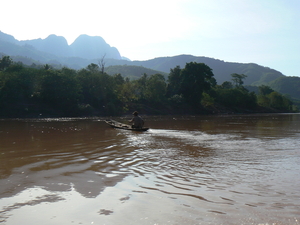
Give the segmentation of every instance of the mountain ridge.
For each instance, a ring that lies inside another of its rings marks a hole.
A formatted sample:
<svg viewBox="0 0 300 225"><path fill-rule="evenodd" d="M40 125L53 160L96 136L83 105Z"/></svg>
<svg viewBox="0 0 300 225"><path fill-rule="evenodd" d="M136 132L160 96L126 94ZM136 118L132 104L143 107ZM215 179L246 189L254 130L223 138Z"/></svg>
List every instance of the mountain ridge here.
<svg viewBox="0 0 300 225"><path fill-rule="evenodd" d="M258 85L265 84L280 77L285 76L280 72L275 70L267 67L264 67L254 63L246 63L226 62L218 59L208 58L208 57L188 55L179 55L170 57L159 57L152 59L144 61L117 61L111 60L109 65L128 65L141 66L166 73L169 73L171 68L172 69L177 66L184 68L187 63L191 62L204 63L214 70L213 72L218 83L219 84L232 79L231 74L234 73L244 74L248 76L245 80L245 84L250 85L255 82L257 86Z"/></svg>
<svg viewBox="0 0 300 225"><path fill-rule="evenodd" d="M39 38L30 40L23 40L19 41L12 36L13 35L6 34L0 31L0 42L0 52L6 53L1 47L2 46L8 43L18 45L20 49L26 47L30 46L34 49L38 51L47 53L53 55L57 57L80 57L89 59L98 58L102 58L104 55L108 58L121 59L121 56L117 48L113 47L106 43L102 37L96 36L91 36L84 34L78 36L73 43L69 45L64 37L53 34L50 35L44 39ZM21 50L17 53L21 52L23 56L26 56L26 51L22 52Z"/></svg>
<svg viewBox="0 0 300 225"><path fill-rule="evenodd" d="M288 77L276 70L253 63L226 62L222 60L201 56L195 56L186 54L164 57L155 57L157 58L142 61L140 60L130 61L123 58L116 47L111 47L102 37L96 36L89 36L85 34L78 36L73 43L69 45L64 37L53 34L44 39L36 39L24 41L18 41L12 35L6 34L0 31L0 55L10 55L14 61L19 61L28 65L33 64L49 64L58 67L67 67L78 70L86 67L92 63L99 63L100 59L104 59L106 68L109 67L110 73L121 73L127 74L131 73L132 77L138 78L138 75L142 76L141 67L144 67L147 72L153 73L160 72L166 76L171 70L177 66L184 68L186 63L192 62L204 63L212 69L218 84L221 84L226 81L231 81L231 74L235 73L248 75L244 81L244 85L271 85L275 90L284 89L281 84L286 87L286 81L296 80L300 80L300 76L293 79L282 79ZM300 99L298 90L291 91L293 92L286 91L282 94L298 93L290 97ZM119 66L117 70L112 66ZM130 68L127 66L137 66ZM294 89L298 87L293 86Z"/></svg>

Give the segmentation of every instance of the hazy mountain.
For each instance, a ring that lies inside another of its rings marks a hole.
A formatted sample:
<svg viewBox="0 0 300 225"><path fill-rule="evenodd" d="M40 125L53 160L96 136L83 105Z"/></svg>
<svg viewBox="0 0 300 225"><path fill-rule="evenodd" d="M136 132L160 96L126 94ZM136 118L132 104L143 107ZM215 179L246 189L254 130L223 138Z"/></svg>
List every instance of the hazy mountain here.
<svg viewBox="0 0 300 225"><path fill-rule="evenodd" d="M104 55L106 59L111 58L120 60L121 56L117 48L111 46L105 42L103 38L99 37L93 37L86 35L81 35L69 46L65 38L61 36L51 35L44 39L38 39L19 41L12 36L4 33L0 31L0 53L5 54L12 56L18 56L31 57L35 54L37 56L32 59L38 60L42 63L47 63L54 60L64 65L65 58L70 57L78 57L83 59L83 61L95 59L101 59ZM33 54L33 50L35 53Z"/></svg>
<svg viewBox="0 0 300 225"><path fill-rule="evenodd" d="M102 37L96 37L98 36L93 37L86 35L80 35L70 46L73 51L73 56L78 57L89 59L93 59L105 57L106 58L121 59L121 56L119 52L116 48L112 47L106 43Z"/></svg>
<svg viewBox="0 0 300 225"><path fill-rule="evenodd" d="M0 31L0 40L3 41L11 43L16 43L18 42L12 35L6 34Z"/></svg>
<svg viewBox="0 0 300 225"><path fill-rule="evenodd" d="M121 65L141 66L147 68L157 71L161 71L165 73L169 73L171 69L177 66L184 68L186 63L191 62L205 63L212 69L216 79L219 84L231 80L231 74L236 73L248 75L244 83L248 85L252 84L256 85L265 84L284 75L278 71L252 63L239 63L225 62L221 60L205 57L200 57L189 55L182 55L170 57L161 57L144 61L133 61L123 60L118 50L106 43L102 37L93 37L86 35L80 35L70 46L64 37L53 35L48 36L46 39L38 39L23 41L18 41L12 36L0 32L0 52L12 56L23 56L28 57L45 64L57 64L77 69L85 67L91 63L98 63L100 59L104 58L106 66ZM117 74L123 72L114 70ZM137 72L134 76L139 73L142 75L144 73Z"/></svg>
<svg viewBox="0 0 300 225"><path fill-rule="evenodd" d="M245 84L249 85L255 83L258 85L267 83L280 77L283 77L284 75L278 71L252 63L238 63L226 62L221 60L205 57L200 57L189 55L178 55L180 56L166 57L161 57L149 60L143 61L119 61L113 60L109 61L108 65L131 65L140 66L167 73L172 69L177 66L184 68L187 63L191 62L204 63L212 69L218 84L221 84L225 81L231 81L231 74L235 73L248 75L245 80Z"/></svg>
<svg viewBox="0 0 300 225"><path fill-rule="evenodd" d="M61 57L59 56L65 57L69 57L73 56L72 50L70 46L68 45L67 41L64 37L60 36L53 35L49 35L46 39L37 39L21 41L18 43L23 46L27 44L28 45L32 46L36 49L40 51L55 55Z"/></svg>
<svg viewBox="0 0 300 225"><path fill-rule="evenodd" d="M294 98L300 99L299 92L299 83L300 77L288 78L280 72L270 68L253 63L245 63L227 62L217 59L205 57L200 57L189 55L181 55L170 57L161 57L143 61L131 61L126 58L121 56L117 48L113 47L106 43L102 37L93 37L86 35L80 35L70 46L64 37L53 35L48 36L46 39L38 39L23 41L18 41L11 35L6 34L0 31L0 55L10 55L15 61L17 60L29 65L33 63L38 64L52 64L60 67L65 66L75 69L79 69L84 68L91 63L98 63L100 59L104 58L106 68L105 71L111 75L119 73L125 77L137 78L145 73L149 75L156 73L160 73L167 76L171 69L177 66L184 68L186 63L193 62L204 63L212 69L218 84L222 84L225 81L231 81L231 73L246 74L245 85L254 85L258 86L263 84L270 85L273 89L282 93L291 95Z"/></svg>
<svg viewBox="0 0 300 225"><path fill-rule="evenodd" d="M164 72L151 69L143 67L144 66L125 65L116 65L114 66L109 66L105 68L105 72L110 75L121 74L123 77L127 77L131 79L137 79L143 75L144 74L148 74L146 75L150 76L154 74L161 74L165 76L167 79L168 73L164 73Z"/></svg>
<svg viewBox="0 0 300 225"><path fill-rule="evenodd" d="M14 39L8 38L8 40L6 35L2 40L3 35L1 34L4 34L0 32L0 57L3 55L8 55L12 57L13 59L16 57L20 58L21 57L25 58L30 59L34 62L36 61L41 63L43 64L47 63L51 59L57 59L59 58L55 55L51 55L50 53L43 52L38 50L33 46L28 44L20 45L20 42L13 38ZM23 62L23 59L21 62L25 63L30 61L31 60L26 60L26 62Z"/></svg>
<svg viewBox="0 0 300 225"><path fill-rule="evenodd" d="M128 69L128 65L139 66L139 73L135 73L136 76L143 75L140 71L140 68L150 68L154 71L162 71L162 74L169 74L170 70L178 65L183 69L188 62L193 62L204 63L212 69L218 84L221 84L225 81L231 81L231 74L235 73L248 75L244 82L245 85L250 85L259 86L263 84L269 86L280 93L289 95L294 99L300 99L300 77L289 77L285 76L280 72L270 68L261 66L254 63L235 63L204 57L198 57L190 55L178 55L180 56L166 57L162 57L144 61L139 61L111 60L106 64L110 65L110 71L115 71L113 73L128 74ZM132 70L130 73L135 74ZM135 70L135 67L130 68ZM123 64L123 67L119 66Z"/></svg>

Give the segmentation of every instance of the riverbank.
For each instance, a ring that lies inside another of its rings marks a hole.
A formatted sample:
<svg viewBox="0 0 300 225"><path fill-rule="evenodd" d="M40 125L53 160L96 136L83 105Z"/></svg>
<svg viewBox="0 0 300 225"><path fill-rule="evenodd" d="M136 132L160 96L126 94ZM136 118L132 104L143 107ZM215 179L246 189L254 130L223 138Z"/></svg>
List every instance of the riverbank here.
<svg viewBox="0 0 300 225"><path fill-rule="evenodd" d="M41 108L41 107L29 110L26 107L22 110L13 110L8 114L1 114L0 118L48 118L71 117L101 117L114 116L131 115L133 111L137 111L143 115L215 115L238 114L244 114L267 113L296 113L292 111L280 110L269 108L261 107L259 106L253 109L241 108L236 107L234 108L225 107L221 105L215 105L210 107L204 108L194 108L188 105L178 107L158 106L156 108L141 104L133 105L124 112L110 114L103 110L102 111L96 110L90 110L89 112L85 112L73 114L67 114L61 111L48 107Z"/></svg>
<svg viewBox="0 0 300 225"><path fill-rule="evenodd" d="M258 106L254 108L249 108L233 107L231 108L223 106L219 104L215 104L212 106L199 108L195 108L188 105L183 105L179 107L171 107L163 106L158 108L154 108L144 105L139 105L141 104L133 106L128 110L128 114L136 110L140 112L141 114L154 115L216 115L221 114L219 115L226 114L244 114L267 113L295 113L294 111L284 110L279 110L277 109Z"/></svg>
<svg viewBox="0 0 300 225"><path fill-rule="evenodd" d="M35 104L13 105L8 110L4 111L0 111L0 118L47 118L70 117L101 117L112 116L131 115L132 111L137 111L141 114L148 115L202 115L243 114L266 113L295 113L295 111L283 110L258 106L254 108L228 107L219 104L215 104L207 107L200 107L196 108L191 106L187 104L173 105L160 105L150 106L146 104L138 104L132 103L122 110L112 110L105 107L101 110L96 110L92 108L85 108L81 110L70 110L66 112L59 110L44 104Z"/></svg>

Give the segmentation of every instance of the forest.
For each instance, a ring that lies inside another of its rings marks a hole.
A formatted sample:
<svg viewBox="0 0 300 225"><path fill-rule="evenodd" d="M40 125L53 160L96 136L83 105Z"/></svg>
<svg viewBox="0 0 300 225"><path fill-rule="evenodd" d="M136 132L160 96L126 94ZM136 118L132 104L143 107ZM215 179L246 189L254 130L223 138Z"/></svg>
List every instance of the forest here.
<svg viewBox="0 0 300 225"><path fill-rule="evenodd" d="M234 113L281 112L298 112L297 106L287 97L264 85L259 86L256 93L245 88L243 80L248 76L243 74L231 73L231 80L218 85L210 67L203 63L190 62L186 64L184 68L177 66L171 69L167 77L159 73L149 76L145 73L138 79L130 79L119 74L109 75L105 72L104 64L90 64L85 68L77 70L64 67L60 69L55 69L48 65L34 65L28 66L18 62L14 62L9 56L3 56L0 60L0 118L20 118L29 117L33 118L58 117L108 116L116 116L128 114L135 110L145 114L203 114Z"/></svg>

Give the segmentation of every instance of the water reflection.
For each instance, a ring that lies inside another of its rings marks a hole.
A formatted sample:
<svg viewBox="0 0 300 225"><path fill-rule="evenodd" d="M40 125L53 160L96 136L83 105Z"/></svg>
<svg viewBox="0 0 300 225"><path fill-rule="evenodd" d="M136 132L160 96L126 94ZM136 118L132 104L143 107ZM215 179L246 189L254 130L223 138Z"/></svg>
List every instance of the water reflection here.
<svg viewBox="0 0 300 225"><path fill-rule="evenodd" d="M146 132L136 132L112 129L99 119L29 120L0 120L0 169L1 173L0 186L0 221L10 224L22 223L21 218L27 218L26 222L33 224L41 223L43 219L48 218L50 224L56 223L135 224L210 224L240 224L259 223L298 224L300 205L298 199L300 199L300 154L299 150L300 124L300 114L290 115L272 115L205 116L197 117L152 117L146 118L150 130ZM43 217L28 217L32 209L38 212L43 212Z"/></svg>

